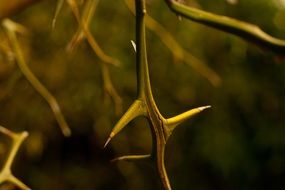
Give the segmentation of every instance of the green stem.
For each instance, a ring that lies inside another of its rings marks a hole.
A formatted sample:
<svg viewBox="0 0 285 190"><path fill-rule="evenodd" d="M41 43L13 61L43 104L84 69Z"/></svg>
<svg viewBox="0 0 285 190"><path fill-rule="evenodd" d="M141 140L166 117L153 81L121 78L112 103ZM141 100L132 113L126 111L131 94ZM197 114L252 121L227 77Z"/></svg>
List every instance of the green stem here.
<svg viewBox="0 0 285 190"><path fill-rule="evenodd" d="M165 167L164 158L166 142L166 137L163 123L158 116L154 113L150 111L149 114L149 122L151 126L153 144L152 153L157 170L162 184L164 189L167 190L171 190L171 186L169 181L167 172Z"/></svg>
<svg viewBox="0 0 285 190"><path fill-rule="evenodd" d="M137 89L139 99L140 98L144 98L149 95L151 98L152 96L149 73L148 67L147 56L146 48L145 31L145 19L146 9L144 0L135 0L136 4L136 36L137 52L136 56L137 70L137 77L138 89Z"/></svg>
<svg viewBox="0 0 285 190"><path fill-rule="evenodd" d="M146 13L145 0L135 0L136 14L136 32L137 54L136 60L137 66L138 94L138 98L143 100L146 104L147 109L148 113L148 118L152 129L153 141L153 153L154 157L157 167L160 178L163 185L164 189L169 190L171 189L170 183L167 174L164 163L164 151L166 143L164 126L162 120L163 118L158 109L154 100L152 93L150 81L148 65L147 58L146 44L145 27L145 19Z"/></svg>
<svg viewBox="0 0 285 190"><path fill-rule="evenodd" d="M62 131L62 132L65 136L69 136L71 135L71 131L62 113L58 103L55 98L44 86L37 78L32 72L26 63L26 62L17 38L15 28L15 24L11 21L7 19L6 18L3 22L3 26L6 28L8 37L11 43L12 48L16 55L16 57L19 68L23 74L30 83L34 88L46 101L49 105L54 114L55 118L57 121Z"/></svg>
<svg viewBox="0 0 285 190"><path fill-rule="evenodd" d="M273 37L269 35L263 31L257 26L252 24L240 21L229 17L218 15L186 6L177 2L173 0L165 0L171 10L177 14L182 16L193 21L215 28L238 36L263 47L265 47L279 54L285 54L285 40L278 39Z"/></svg>
<svg viewBox="0 0 285 190"><path fill-rule="evenodd" d="M136 11L136 42L137 52L136 56L137 72L137 85L138 99L142 99L148 106L150 108L154 111L156 115L162 118L162 117L158 109L154 99L153 96L150 81L149 71L147 58L146 43L145 27L146 25L145 20L146 16L146 12L145 1L143 0L135 0L136 4L135 3Z"/></svg>

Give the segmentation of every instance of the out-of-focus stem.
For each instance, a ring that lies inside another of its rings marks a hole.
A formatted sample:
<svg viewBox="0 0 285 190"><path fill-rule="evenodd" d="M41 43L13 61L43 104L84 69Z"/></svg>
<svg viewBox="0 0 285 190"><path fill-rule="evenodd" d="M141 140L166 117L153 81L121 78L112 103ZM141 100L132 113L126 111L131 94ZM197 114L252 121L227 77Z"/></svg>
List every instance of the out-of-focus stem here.
<svg viewBox="0 0 285 190"><path fill-rule="evenodd" d="M215 14L184 5L174 0L165 0L171 10L175 13L193 21L218 29L225 32L230 33L261 46L266 48L276 53L284 55L285 53L285 40L283 40L273 37L261 30L258 26L232 18Z"/></svg>
<svg viewBox="0 0 285 190"><path fill-rule="evenodd" d="M12 183L20 188L24 190L30 190L30 188L28 187L22 182L13 175L11 171L12 164L18 151L20 146L25 139L26 139L28 135L29 134L25 131L21 133L15 133L1 126L0 127L0 133L1 133L7 136L12 139L12 146L9 153L7 158L0 173L0 184L1 184L6 181L8 181Z"/></svg>
<svg viewBox="0 0 285 190"><path fill-rule="evenodd" d="M7 31L7 34L11 42L12 48L16 55L17 62L20 69L23 74L30 83L34 88L47 102L50 106L60 127L62 131L65 136L69 136L71 135L71 131L67 123L55 98L44 86L36 77L31 71L27 65L22 52L15 32L13 29L13 22L7 19L3 20L3 25Z"/></svg>
<svg viewBox="0 0 285 190"><path fill-rule="evenodd" d="M202 76L206 78L209 81L215 86L217 86L221 83L221 79L218 74L196 57L183 48L166 29L158 22L149 15L145 16L146 27L150 30L156 34L163 43L171 52L176 60L183 61L188 65L190 66ZM130 0L124 0L126 5L133 14L135 15L133 2Z"/></svg>

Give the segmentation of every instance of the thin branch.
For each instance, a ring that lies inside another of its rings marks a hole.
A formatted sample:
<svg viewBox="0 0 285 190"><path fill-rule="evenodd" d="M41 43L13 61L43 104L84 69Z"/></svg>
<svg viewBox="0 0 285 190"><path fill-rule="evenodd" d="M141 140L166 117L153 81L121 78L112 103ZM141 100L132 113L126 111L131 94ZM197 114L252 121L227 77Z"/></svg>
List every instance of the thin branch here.
<svg viewBox="0 0 285 190"><path fill-rule="evenodd" d="M115 66L119 66L120 64L120 62L118 60L111 57L105 54L98 44L96 40L95 40L87 27L85 23L83 23L83 28L85 35L86 38L89 44L97 56L104 62Z"/></svg>
<svg viewBox="0 0 285 190"><path fill-rule="evenodd" d="M111 160L111 162L124 161L129 161L142 160L151 158L151 155L149 154L145 154L147 155L127 155L119 157L116 158Z"/></svg>
<svg viewBox="0 0 285 190"><path fill-rule="evenodd" d="M115 113L118 115L122 113L122 99L119 95L114 87L110 77L111 77L110 74L108 66L105 64L100 64L102 71L102 75L104 86L104 91L111 97L114 102L115 106Z"/></svg>
<svg viewBox="0 0 285 190"><path fill-rule="evenodd" d="M237 20L232 18L211 13L204 11L191 7L186 6L174 0L165 0L171 10L175 13L193 21L215 28L238 36L249 41L266 48L276 53L285 55L285 40L278 39L269 35L263 31L257 26L252 24Z"/></svg>
<svg viewBox="0 0 285 190"><path fill-rule="evenodd" d="M34 88L47 102L51 108L58 123L62 131L65 136L69 136L71 135L71 131L67 123L55 98L43 85L36 77L31 71L27 65L22 52L14 29L14 24L15 23L10 20L6 19L3 22L3 26L4 26L7 32L8 37L11 42L12 48L16 55L17 62L20 69L23 74L30 83Z"/></svg>
<svg viewBox="0 0 285 190"><path fill-rule="evenodd" d="M119 61L105 54L103 50L100 47L97 42L92 35L89 29L89 27L88 25L93 15L93 11L90 11L89 14L85 14L86 18L80 18L79 9L77 4L75 0L67 0L69 5L71 9L73 14L74 14L75 18L79 25L79 30L82 30L89 44L95 53L102 61L112 65L118 66L119 65ZM92 6L96 6L96 3L93 3ZM96 1L94 0L89 0L92 1ZM87 6L88 6L88 4L84 5Z"/></svg>
<svg viewBox="0 0 285 190"><path fill-rule="evenodd" d="M208 80L215 86L217 86L221 83L221 79L218 74L196 57L194 56L182 47L174 38L162 25L149 15L146 15L145 21L146 23L146 27L150 30L156 34L166 47L171 51L173 55L176 60L183 61L188 65L192 67L195 70L202 76L204 77ZM131 12L134 14L134 6L131 0L124 0L125 3Z"/></svg>
<svg viewBox="0 0 285 190"><path fill-rule="evenodd" d="M79 8L77 4L76 0L66 0L67 2L67 3L71 9L73 14L75 18L79 23L80 20L80 13Z"/></svg>
<svg viewBox="0 0 285 190"><path fill-rule="evenodd" d="M58 0L56 7L56 8L53 19L52 20L52 29L56 28L55 27L58 16L63 6L65 0Z"/></svg>
<svg viewBox="0 0 285 190"><path fill-rule="evenodd" d="M78 7L77 4L76 0L58 0L57 3L56 8L52 21L52 29L54 29L58 16L63 6L64 2L65 1L66 1L72 11L72 12L74 16L77 21L80 20L80 12Z"/></svg>
<svg viewBox="0 0 285 190"><path fill-rule="evenodd" d="M98 4L99 0L89 0L87 1L86 1L84 6L81 18L82 21L80 22L85 22L87 26L89 26L93 16L96 8ZM79 25L76 32L67 46L67 51L70 52L74 50L74 49L84 38L85 37L83 29L81 25Z"/></svg>
<svg viewBox="0 0 285 190"><path fill-rule="evenodd" d="M78 27L77 31L68 45L67 48L68 51L72 51L75 47L81 40L84 36L86 38L89 44L96 55L104 62L100 64L100 65L102 72L103 83L105 92L111 97L114 102L115 106L115 110L116 114L120 114L122 109L122 100L118 93L114 87L111 78L108 66L107 64L109 64L117 66L119 65L119 61L105 54L98 44L94 37L92 35L89 29L89 25L92 18L94 14L94 12L99 1L100 0L89 0L85 3L83 12L81 18L78 17L80 16L76 16L79 8L75 1L71 0L69 1L74 2L69 4L74 14L79 26Z"/></svg>
<svg viewBox="0 0 285 190"><path fill-rule="evenodd" d="M7 136L12 139L12 146L7 158L0 173L0 184L2 184L4 182L9 181L20 188L24 190L30 190L30 188L28 187L13 175L11 171L11 167L19 148L23 141L27 138L28 134L29 133L25 131L21 133L15 133L1 126L0 127L0 133L1 133Z"/></svg>

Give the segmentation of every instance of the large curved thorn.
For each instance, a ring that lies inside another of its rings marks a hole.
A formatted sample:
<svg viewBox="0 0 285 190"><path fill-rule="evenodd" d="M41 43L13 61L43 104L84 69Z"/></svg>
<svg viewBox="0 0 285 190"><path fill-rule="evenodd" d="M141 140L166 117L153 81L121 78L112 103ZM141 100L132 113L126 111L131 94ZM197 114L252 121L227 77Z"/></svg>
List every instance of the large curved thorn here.
<svg viewBox="0 0 285 190"><path fill-rule="evenodd" d="M203 106L201 107L195 108L178 115L174 117L167 119L166 120L166 124L170 130L171 133L175 128L177 126L186 120L201 112L206 109L210 108L212 106Z"/></svg>
<svg viewBox="0 0 285 190"><path fill-rule="evenodd" d="M104 148L105 148L112 138L118 133L132 120L137 117L141 115L145 115L146 113L146 109L143 102L139 100L135 100L133 103L121 118L115 126L109 136L109 137L106 142L104 146Z"/></svg>

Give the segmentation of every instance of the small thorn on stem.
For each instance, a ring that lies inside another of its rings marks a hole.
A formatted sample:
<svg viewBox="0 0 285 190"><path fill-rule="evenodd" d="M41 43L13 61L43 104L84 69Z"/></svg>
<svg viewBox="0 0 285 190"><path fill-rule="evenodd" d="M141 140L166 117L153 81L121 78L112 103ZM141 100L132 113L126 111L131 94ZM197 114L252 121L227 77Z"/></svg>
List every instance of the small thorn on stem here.
<svg viewBox="0 0 285 190"><path fill-rule="evenodd" d="M136 52L136 43L132 40L131 39L131 43L135 52Z"/></svg>

